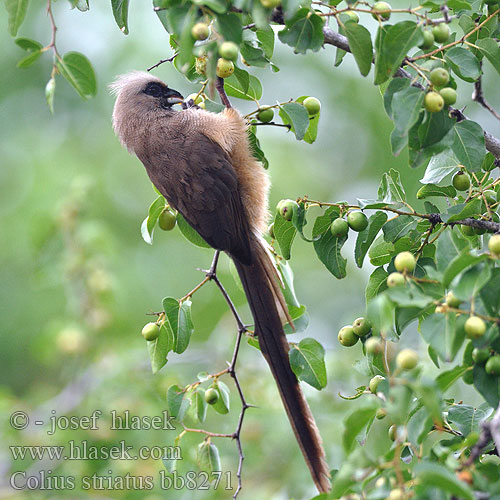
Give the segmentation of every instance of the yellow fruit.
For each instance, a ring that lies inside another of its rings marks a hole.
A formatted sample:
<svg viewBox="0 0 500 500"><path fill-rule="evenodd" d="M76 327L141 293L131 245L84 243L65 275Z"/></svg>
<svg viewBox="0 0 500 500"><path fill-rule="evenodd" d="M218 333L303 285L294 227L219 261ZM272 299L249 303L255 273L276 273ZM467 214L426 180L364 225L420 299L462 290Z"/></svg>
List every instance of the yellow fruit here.
<svg viewBox="0 0 500 500"><path fill-rule="evenodd" d="M220 58L219 58L217 62L216 71L216 75L221 78L226 78L232 75L234 71L234 63L231 61L226 59Z"/></svg>

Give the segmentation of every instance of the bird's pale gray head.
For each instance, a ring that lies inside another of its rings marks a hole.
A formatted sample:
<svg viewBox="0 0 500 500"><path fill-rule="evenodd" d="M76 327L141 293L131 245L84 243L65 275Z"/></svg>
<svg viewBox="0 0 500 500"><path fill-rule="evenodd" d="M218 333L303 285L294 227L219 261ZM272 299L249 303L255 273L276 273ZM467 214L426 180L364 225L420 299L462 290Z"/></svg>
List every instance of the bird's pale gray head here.
<svg viewBox="0 0 500 500"><path fill-rule="evenodd" d="M129 149L134 149L129 139L134 138L134 130L141 122L150 120L153 114L159 111L171 110L173 105L183 102L183 96L175 90L170 88L160 79L146 72L132 72L118 77L110 86L111 92L116 96L116 100L113 113L113 126L120 139Z"/></svg>

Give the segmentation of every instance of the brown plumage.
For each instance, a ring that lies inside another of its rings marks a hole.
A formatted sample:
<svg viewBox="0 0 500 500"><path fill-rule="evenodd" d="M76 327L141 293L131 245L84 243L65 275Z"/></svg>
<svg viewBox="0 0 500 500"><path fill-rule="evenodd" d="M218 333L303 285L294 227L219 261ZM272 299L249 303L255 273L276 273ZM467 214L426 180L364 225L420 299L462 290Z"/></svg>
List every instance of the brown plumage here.
<svg viewBox="0 0 500 500"><path fill-rule="evenodd" d="M123 144L142 161L152 182L167 200L212 247L228 253L234 261L243 285L255 323L255 332L259 339L261 350L270 367L298 442L318 490L324 492L330 490L329 475L318 429L297 380L290 367L288 356L289 347L283 330L280 313L289 319L284 299L280 289L277 272L266 249L261 233L266 229L269 182L267 173L251 154L244 118L232 108L217 114L194 108L174 112L172 104L180 102L182 96L148 73L136 72L121 77L110 87L117 96L113 114L114 129Z"/></svg>

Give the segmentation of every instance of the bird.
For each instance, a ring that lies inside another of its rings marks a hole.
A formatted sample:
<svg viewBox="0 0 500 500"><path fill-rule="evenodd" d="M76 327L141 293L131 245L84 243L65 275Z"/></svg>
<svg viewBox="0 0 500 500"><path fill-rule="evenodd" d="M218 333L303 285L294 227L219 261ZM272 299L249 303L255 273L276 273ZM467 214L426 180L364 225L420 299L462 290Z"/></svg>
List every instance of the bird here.
<svg viewBox="0 0 500 500"><path fill-rule="evenodd" d="M235 108L227 107L220 113L211 112L192 105L174 109L174 105L183 103L183 96L150 73L136 71L118 77L109 87L116 98L113 113L113 128L121 143L142 162L152 183L165 198L169 205L179 212L210 246L229 255L235 265L242 283L254 321L255 331L261 351L271 370L294 433L316 487L322 493L330 490L330 476L320 435L312 413L289 362L289 345L284 332L282 321L283 316L291 321L281 288L278 273L262 234L267 230L269 177L262 164L254 158L247 133L248 123Z"/></svg>

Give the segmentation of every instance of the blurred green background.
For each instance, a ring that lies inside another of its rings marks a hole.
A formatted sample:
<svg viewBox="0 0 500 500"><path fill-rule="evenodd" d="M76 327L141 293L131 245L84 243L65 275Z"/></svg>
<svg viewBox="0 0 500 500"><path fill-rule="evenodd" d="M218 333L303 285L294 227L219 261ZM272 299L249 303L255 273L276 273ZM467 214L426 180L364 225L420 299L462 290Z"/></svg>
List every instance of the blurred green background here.
<svg viewBox="0 0 500 500"><path fill-rule="evenodd" d="M106 88L118 73L145 68L171 55L167 36L148 2L131 2L129 19L130 35L124 36L115 25L109 2L92 2L89 13L70 10L67 1L54 3L59 52L78 50L87 55L95 67L99 90L96 98L84 103L61 77L57 79L54 117L47 111L43 89L50 75L51 56L47 54L28 69L16 69L16 63L24 54L8 37L6 12L0 8L0 41L2 48L0 88L1 118L0 225L2 229L0 286L0 408L2 412L0 462L0 498L65 498L134 499L231 498L225 489L202 491L81 490L79 483L81 476L153 476L156 484L163 463L153 460L13 461L9 445L66 445L70 440L108 447L123 441L132 446L171 445L179 431L110 431L108 418L110 410L140 415L159 415L166 407L165 393L169 385L194 382L199 371L217 372L225 367L233 348L236 327L219 293L209 284L193 297L195 331L190 347L182 356L170 355L167 367L153 377L141 328L151 317L146 313L160 310L163 296L181 297L203 278L196 268L209 266L213 252L189 245L179 232L156 233L153 247L143 242L139 228L155 195L141 164L120 146L111 129L112 98ZM350 55L339 69L333 67L335 48L329 47L317 53L299 57L278 43L274 62L282 71L251 69L264 84L263 105L304 95L316 95L323 104L317 143L303 144L282 129L261 127L258 138L270 162L272 207L281 199L306 195L325 201L375 197L380 175L391 167L399 170L410 198L414 197L422 171L409 171L404 153L398 159L391 156L389 141L391 125L384 113L379 90L359 75ZM357 405L339 398L338 393L353 394L356 387L367 383L368 376L352 365L361 357L361 346L341 350L337 342L337 329L364 313L364 289L371 267L359 271L352 262L354 240L352 236L343 251L349 260L347 280L338 281L318 262L311 245L297 238L292 259L298 297L308 307L310 322L307 332L290 337L293 341L310 335L325 345L329 384L321 393L304 387L323 436L330 466L336 469L342 462L341 437L343 417ZM315 492L261 354L244 343L237 368L248 401L259 407L247 412L242 438L245 454L242 499L307 498ZM58 476L76 476L74 491L40 490L15 492L9 485L11 473L22 470L37 477L42 469ZM48 426L33 426L33 421L56 415L89 415L96 409L103 411L98 431L69 430L47 435ZM33 1L19 35L49 43L50 26L42 4ZM232 411L225 417L210 411L204 428L217 432L233 432L239 412L239 402L230 379L226 381L232 390ZM467 105L467 114L498 135L500 127L469 100L470 87L460 88L458 105ZM193 434L182 439L181 475L195 469L196 448L202 436ZM167 63L153 72L185 95L197 90ZM223 471L232 471L232 486L236 485L236 444L219 438ZM220 277L240 307L245 299L235 284L225 257L220 266ZM9 424L9 416L16 410L27 411L32 422L25 431L16 431ZM498 109L500 97L487 73L486 95ZM405 345L420 346L415 324L402 339ZM462 386L452 395L476 403ZM233 101L243 111L253 110L252 103Z"/></svg>

